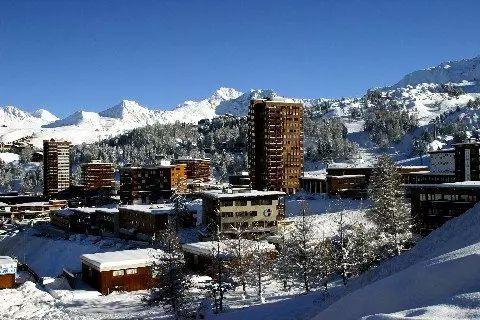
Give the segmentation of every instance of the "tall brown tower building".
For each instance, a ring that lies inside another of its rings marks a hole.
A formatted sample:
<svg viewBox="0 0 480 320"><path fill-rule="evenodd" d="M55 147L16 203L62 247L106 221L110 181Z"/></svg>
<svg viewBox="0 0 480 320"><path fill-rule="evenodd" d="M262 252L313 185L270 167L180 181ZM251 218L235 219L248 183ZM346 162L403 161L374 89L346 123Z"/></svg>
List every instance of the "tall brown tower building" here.
<svg viewBox="0 0 480 320"><path fill-rule="evenodd" d="M70 160L69 156L70 146L70 142L66 141L57 141L52 139L43 141L44 157L44 195L48 197L54 195L59 192L70 187Z"/></svg>
<svg viewBox="0 0 480 320"><path fill-rule="evenodd" d="M303 105L289 100L261 100L251 100L248 117L249 132L248 143L248 153L249 173L253 189L260 190L276 190L294 194L299 188L299 180L303 170Z"/></svg>
<svg viewBox="0 0 480 320"><path fill-rule="evenodd" d="M82 164L81 169L82 177L82 181L85 189L98 189L113 188L115 187L114 172L114 168L113 163L103 163L98 160L94 160L89 163Z"/></svg>

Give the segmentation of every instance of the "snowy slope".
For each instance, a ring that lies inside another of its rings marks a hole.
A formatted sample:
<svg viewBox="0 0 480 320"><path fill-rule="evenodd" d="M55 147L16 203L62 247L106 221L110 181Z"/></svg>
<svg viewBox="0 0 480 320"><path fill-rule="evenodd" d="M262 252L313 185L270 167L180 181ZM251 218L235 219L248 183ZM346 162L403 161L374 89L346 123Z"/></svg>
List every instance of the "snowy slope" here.
<svg viewBox="0 0 480 320"><path fill-rule="evenodd" d="M480 234L477 227L480 223L480 203L463 215L450 221L419 242L414 248L402 255L386 262L361 277L352 283L349 294L338 300L318 315L315 319L443 319L453 319L480 318L480 275L477 270L480 262Z"/></svg>

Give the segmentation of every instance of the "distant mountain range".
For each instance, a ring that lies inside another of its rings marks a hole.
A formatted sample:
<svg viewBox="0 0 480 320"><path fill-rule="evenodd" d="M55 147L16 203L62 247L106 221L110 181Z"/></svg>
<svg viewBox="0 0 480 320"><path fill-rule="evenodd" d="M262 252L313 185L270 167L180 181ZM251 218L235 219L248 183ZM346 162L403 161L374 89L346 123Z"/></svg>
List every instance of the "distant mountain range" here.
<svg viewBox="0 0 480 320"><path fill-rule="evenodd" d="M230 114L243 117L247 113L249 102L252 98L261 98L278 96L273 90L253 90L243 93L231 88L221 88L217 90L208 98L201 100L188 100L178 105L172 110L153 110L141 105L135 101L125 100L101 112L77 111L63 119L59 119L49 111L41 109L31 113L12 106L7 106L0 108L0 142L10 142L29 135L36 146L41 146L42 140L51 138L68 140L75 144L96 142L101 139L112 137L135 128L158 123L172 123L178 121L188 123L196 123L202 119L210 119L219 115ZM437 110L429 107L446 99L445 95L439 94L436 87L440 84L451 83L461 86L467 92L480 92L480 87L478 81L480 77L480 57L471 59L441 63L439 66L413 72L407 75L395 85L381 89L389 91L427 121L436 116ZM314 106L325 101L330 101L332 109L327 112L326 116L344 116L348 114L348 109L358 107L359 103L351 99L336 100L326 99L300 99L307 107ZM465 95L464 100L460 97L458 101L450 101L441 111L455 106L457 102L461 105L466 103L472 97Z"/></svg>

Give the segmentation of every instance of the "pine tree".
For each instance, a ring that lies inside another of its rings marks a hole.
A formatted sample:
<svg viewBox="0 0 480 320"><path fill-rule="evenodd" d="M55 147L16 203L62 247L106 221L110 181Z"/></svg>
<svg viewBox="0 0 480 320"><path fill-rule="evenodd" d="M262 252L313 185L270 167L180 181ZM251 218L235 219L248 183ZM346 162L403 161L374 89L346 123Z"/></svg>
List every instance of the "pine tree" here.
<svg viewBox="0 0 480 320"><path fill-rule="evenodd" d="M208 271L212 276L212 281L207 285L207 289L211 294L214 300L214 309L215 313L221 313L224 309L224 296L226 292L235 288L234 282L228 260L232 257L225 249L224 241L217 228L217 232L215 238L215 247L211 253L211 257L212 263Z"/></svg>
<svg viewBox="0 0 480 320"><path fill-rule="evenodd" d="M251 260L251 248L249 248L249 243L245 239L244 229L239 228L235 228L235 239L230 240L227 242L227 251L232 254L232 259L229 261L228 266L232 271L232 275L235 281L241 285L242 289L242 299L246 299L247 274L250 268Z"/></svg>
<svg viewBox="0 0 480 320"><path fill-rule="evenodd" d="M345 285L347 284L347 280L350 275L350 261L351 259L350 254L351 254L349 245L348 244L348 226L345 220L344 211L343 209L335 219L336 229L336 237L332 240L334 245L334 256L337 273L341 276L343 284Z"/></svg>
<svg viewBox="0 0 480 320"><path fill-rule="evenodd" d="M291 279L293 274L291 261L290 260L290 249L286 240L285 230L282 228L280 231L280 241L278 251L278 255L274 265L274 276L277 280L281 281L284 290L287 291L288 287L288 283Z"/></svg>
<svg viewBox="0 0 480 320"><path fill-rule="evenodd" d="M264 290L264 282L270 275L269 271L271 266L273 262L269 251L262 246L261 242L257 241L254 245L250 252L249 263L249 268L247 271L248 279L253 285L256 289L258 298L261 303L265 302L263 294Z"/></svg>
<svg viewBox="0 0 480 320"><path fill-rule="evenodd" d="M387 156L380 156L372 174L370 181L369 191L372 202L372 206L367 212L367 216L376 226L380 236L384 236L386 241L386 254L400 254L411 237L410 230L410 214L404 199L404 195L401 176L391 158Z"/></svg>
<svg viewBox="0 0 480 320"><path fill-rule="evenodd" d="M315 284L318 279L319 273L319 256L317 250L317 243L315 240L310 221L306 218L306 211L303 207L301 220L295 223L294 228L286 243L289 248L288 253L288 258L291 264L292 278L303 286L305 293L310 292L313 284Z"/></svg>
<svg viewBox="0 0 480 320"><path fill-rule="evenodd" d="M162 249L164 253L159 257L154 257L157 262L154 265L152 271L156 279L156 286L151 289L146 301L150 305L160 305L176 319L180 319L186 316L189 316L192 311L192 296L188 293L191 286L190 278L185 271L185 262L178 237L172 224L165 233L160 236L157 243Z"/></svg>

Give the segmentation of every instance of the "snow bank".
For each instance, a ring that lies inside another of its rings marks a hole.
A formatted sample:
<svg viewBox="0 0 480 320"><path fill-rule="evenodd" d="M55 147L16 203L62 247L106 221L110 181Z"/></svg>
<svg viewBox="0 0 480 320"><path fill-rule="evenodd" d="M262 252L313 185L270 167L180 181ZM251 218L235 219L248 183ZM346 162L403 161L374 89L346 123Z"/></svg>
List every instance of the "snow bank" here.
<svg viewBox="0 0 480 320"><path fill-rule="evenodd" d="M48 238L43 236L34 236L35 229L25 232L17 232L4 238L0 242L0 254L18 258L20 262L26 261L29 266L42 277L46 276L55 277L61 274L63 268L74 270L80 270L80 257L82 254L129 249L133 248L131 243L116 239L101 239L97 237L78 235L71 236L68 240Z"/></svg>
<svg viewBox="0 0 480 320"><path fill-rule="evenodd" d="M5 153L0 153L0 162L7 163L13 162L15 161L19 161L19 157L20 158L18 154L7 152L3 152Z"/></svg>
<svg viewBox="0 0 480 320"><path fill-rule="evenodd" d="M477 227L480 223L480 203L463 215L448 222L421 241L411 251L384 263L377 268L367 273L352 283L350 293L339 300L317 315L316 319L359 319L363 317L367 319L380 319L425 318L423 314L437 315L439 319L465 319L465 314L478 313L472 306L479 305L480 277L478 266L480 262L480 234Z"/></svg>

